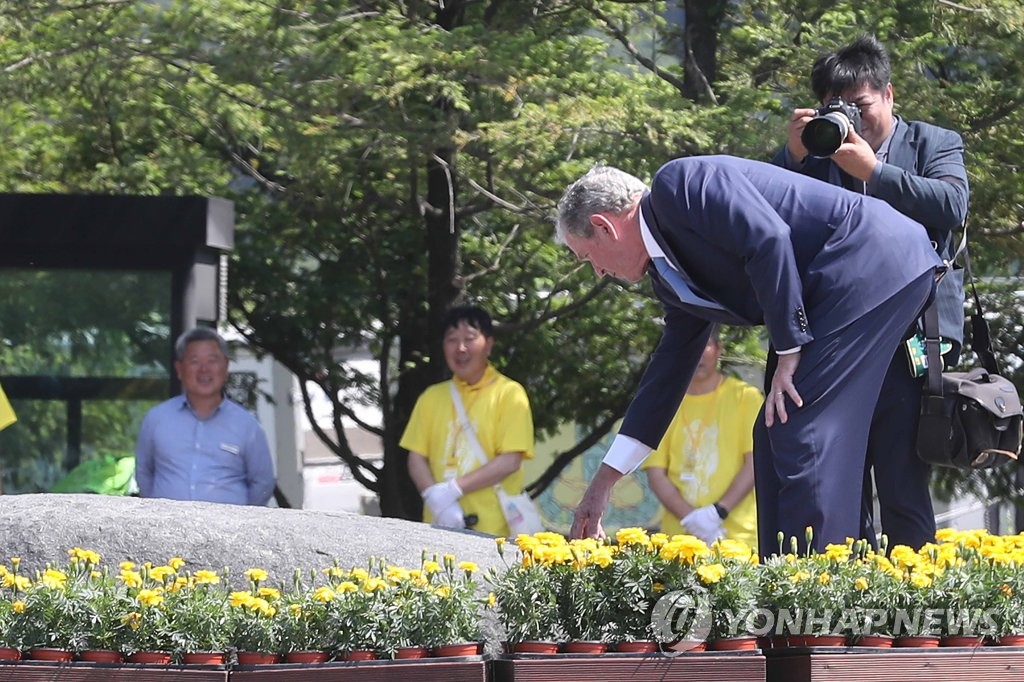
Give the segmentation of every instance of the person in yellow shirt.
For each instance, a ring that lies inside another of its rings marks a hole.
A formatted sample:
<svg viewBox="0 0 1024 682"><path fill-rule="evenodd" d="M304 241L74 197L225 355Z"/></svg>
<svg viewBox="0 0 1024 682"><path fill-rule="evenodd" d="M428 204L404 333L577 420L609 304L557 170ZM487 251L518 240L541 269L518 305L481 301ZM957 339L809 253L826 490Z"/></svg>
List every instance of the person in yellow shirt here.
<svg viewBox="0 0 1024 682"><path fill-rule="evenodd" d="M1 386L0 387L0 431L14 423L17 419L12 407L8 400L8 399Z"/></svg>
<svg viewBox="0 0 1024 682"><path fill-rule="evenodd" d="M720 370L721 342L717 325L712 333L680 407L659 446L643 463L650 487L664 508L661 530L668 534L689 533L709 543L723 537L742 541L756 550L757 536L754 488L752 428L764 398L758 389L738 379L724 375Z"/></svg>
<svg viewBox="0 0 1024 682"><path fill-rule="evenodd" d="M449 310L442 321L444 356L454 378L428 387L418 399L399 445L409 451L408 472L424 499L424 521L451 528L470 527L477 531L507 537L509 530L494 488L499 483L509 495L521 494L523 486L521 461L534 455L534 429L529 401L524 388L495 369L489 360L494 341L492 320L486 311L476 306L459 306ZM466 434L453 397L453 386L462 403L472 434ZM475 436L480 445L480 453L471 439Z"/></svg>

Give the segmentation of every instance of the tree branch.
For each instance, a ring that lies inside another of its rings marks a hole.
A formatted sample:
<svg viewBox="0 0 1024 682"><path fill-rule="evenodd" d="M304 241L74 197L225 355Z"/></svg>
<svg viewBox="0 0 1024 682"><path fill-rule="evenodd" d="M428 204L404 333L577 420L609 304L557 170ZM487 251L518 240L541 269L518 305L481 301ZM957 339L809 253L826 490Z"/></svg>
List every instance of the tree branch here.
<svg viewBox="0 0 1024 682"><path fill-rule="evenodd" d="M591 7L590 12L604 24L609 32L623 47L631 57L658 77L672 85L681 93L685 93L685 83L680 79L658 67L654 61L642 54L629 38L622 28L613 24L610 18L595 7Z"/></svg>

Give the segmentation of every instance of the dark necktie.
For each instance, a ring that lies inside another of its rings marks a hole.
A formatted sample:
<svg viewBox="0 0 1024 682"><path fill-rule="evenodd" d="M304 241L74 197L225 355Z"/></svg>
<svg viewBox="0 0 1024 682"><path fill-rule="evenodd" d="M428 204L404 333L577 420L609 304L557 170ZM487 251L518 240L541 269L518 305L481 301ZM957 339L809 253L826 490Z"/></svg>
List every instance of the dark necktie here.
<svg viewBox="0 0 1024 682"><path fill-rule="evenodd" d="M703 295L684 273L673 268L665 257L653 257L652 260L660 276L673 290L682 302L692 305L725 312L729 312L725 307Z"/></svg>

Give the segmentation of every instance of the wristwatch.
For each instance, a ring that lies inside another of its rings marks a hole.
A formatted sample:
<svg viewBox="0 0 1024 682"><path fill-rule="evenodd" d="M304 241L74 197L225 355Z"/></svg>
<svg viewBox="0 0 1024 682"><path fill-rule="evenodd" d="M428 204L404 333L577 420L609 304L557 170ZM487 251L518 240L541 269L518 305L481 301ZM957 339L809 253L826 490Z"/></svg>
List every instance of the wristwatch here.
<svg viewBox="0 0 1024 682"><path fill-rule="evenodd" d="M720 503L716 502L713 506L721 520L725 520L728 516L729 510L724 507Z"/></svg>

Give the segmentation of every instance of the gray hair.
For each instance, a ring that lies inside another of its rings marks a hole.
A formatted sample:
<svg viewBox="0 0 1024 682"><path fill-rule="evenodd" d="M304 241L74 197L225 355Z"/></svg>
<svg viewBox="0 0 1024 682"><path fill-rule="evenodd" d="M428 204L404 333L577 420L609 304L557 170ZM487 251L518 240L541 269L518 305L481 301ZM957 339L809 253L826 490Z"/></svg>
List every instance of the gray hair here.
<svg viewBox="0 0 1024 682"><path fill-rule="evenodd" d="M591 215L602 213L618 214L630 208L647 187L640 179L615 167L607 166L595 166L584 175L569 186L558 203L558 213L556 225L556 241L563 243L567 234L586 239L593 237L593 228L589 219Z"/></svg>
<svg viewBox="0 0 1024 682"><path fill-rule="evenodd" d="M184 358L188 345L193 342L204 341L216 341L225 358L229 358L228 348L226 342L215 329L208 327L195 327L179 336L175 344L175 359L179 361Z"/></svg>

